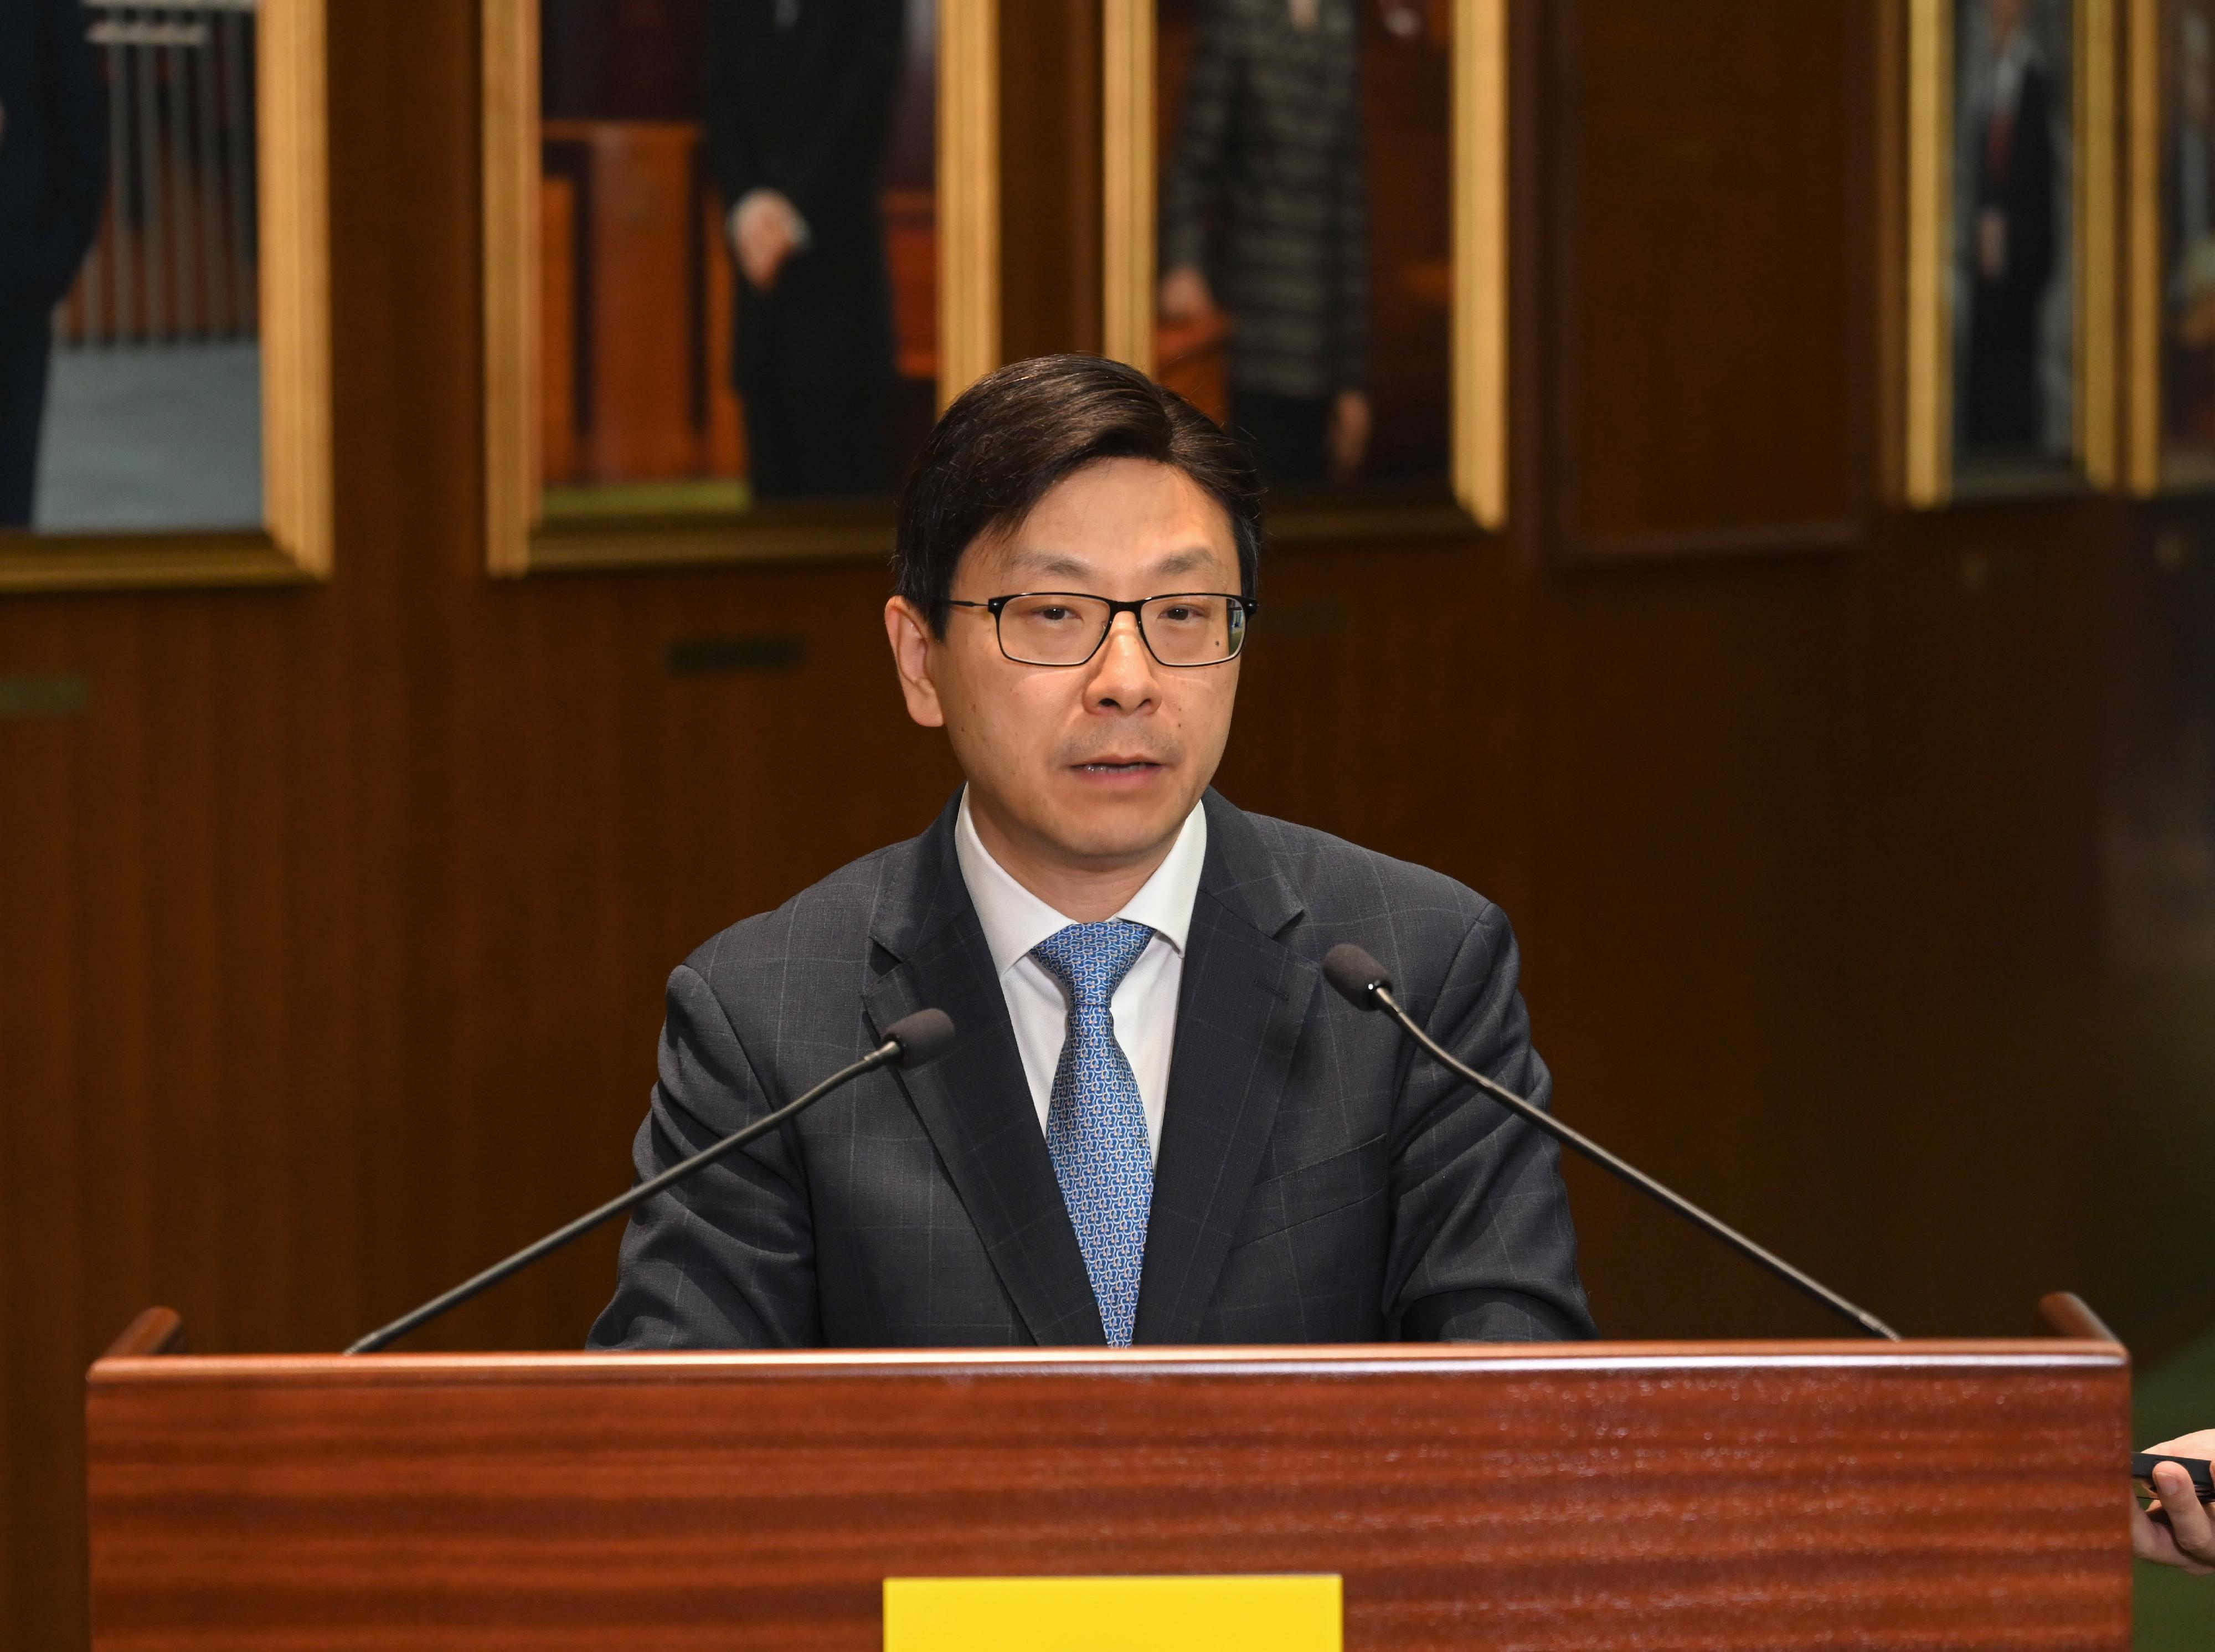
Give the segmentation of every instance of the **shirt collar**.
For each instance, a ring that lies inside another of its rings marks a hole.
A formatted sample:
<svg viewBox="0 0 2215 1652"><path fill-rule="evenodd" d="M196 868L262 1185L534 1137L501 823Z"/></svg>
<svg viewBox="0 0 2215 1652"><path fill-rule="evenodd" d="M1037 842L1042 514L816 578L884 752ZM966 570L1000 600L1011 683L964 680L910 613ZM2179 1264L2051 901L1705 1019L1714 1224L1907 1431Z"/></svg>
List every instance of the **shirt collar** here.
<svg viewBox="0 0 2215 1652"><path fill-rule="evenodd" d="M991 856L976 831L965 786L955 826L954 853L983 930L997 973L1003 976L1038 945L1074 922L1025 887ZM1185 949L1206 856L1207 832L1204 804L1196 803L1161 865L1115 917L1144 924L1156 931L1181 954Z"/></svg>

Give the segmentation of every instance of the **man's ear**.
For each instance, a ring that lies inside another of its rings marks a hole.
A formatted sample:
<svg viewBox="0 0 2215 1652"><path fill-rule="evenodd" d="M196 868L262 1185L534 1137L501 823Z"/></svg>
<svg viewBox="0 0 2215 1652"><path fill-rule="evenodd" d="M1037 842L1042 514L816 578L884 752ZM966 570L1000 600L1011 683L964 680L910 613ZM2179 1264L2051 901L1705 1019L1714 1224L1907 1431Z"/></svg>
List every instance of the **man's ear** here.
<svg viewBox="0 0 2215 1652"><path fill-rule="evenodd" d="M945 721L937 688L931 676L930 631L924 616L904 597L896 595L888 600L884 612L887 636L910 716L921 727L943 727Z"/></svg>

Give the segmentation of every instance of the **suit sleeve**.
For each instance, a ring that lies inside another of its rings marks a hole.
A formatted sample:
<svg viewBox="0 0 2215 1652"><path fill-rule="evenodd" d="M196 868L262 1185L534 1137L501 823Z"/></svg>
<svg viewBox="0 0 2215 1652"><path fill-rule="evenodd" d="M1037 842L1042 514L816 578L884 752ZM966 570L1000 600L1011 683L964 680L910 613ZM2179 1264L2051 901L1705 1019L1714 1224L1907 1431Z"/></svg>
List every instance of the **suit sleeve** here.
<svg viewBox="0 0 2215 1652"><path fill-rule="evenodd" d="M871 205L888 132L904 46L904 0L850 0L837 57L838 71L783 153L782 163L768 181L788 195L808 225L819 231L851 216L856 204Z"/></svg>
<svg viewBox="0 0 2215 1652"><path fill-rule="evenodd" d="M590 1332L589 1347L600 1349L680 1349L811 1347L820 1343L812 1220L794 1138L788 1129L771 1133L651 1200L634 1213L623 1243L618 1290ZM657 1083L633 1151L638 1180L648 1179L792 1099L766 1094L730 1020L706 980L688 963L670 978Z"/></svg>
<svg viewBox="0 0 2215 1652"><path fill-rule="evenodd" d="M1405 1340L1533 1342L1586 1338L1596 1334L1577 1271L1575 1239L1554 1140L1412 1051L1396 1105L1392 1159L1394 1222L1386 1272L1386 1309ZM1519 954L1505 914L1485 902L1467 930L1431 1004L1410 994L1409 1008L1439 1041L1471 1066L1543 1108L1550 1099L1550 1076L1530 1043L1528 1018L1519 990Z"/></svg>
<svg viewBox="0 0 2215 1652"><path fill-rule="evenodd" d="M1335 150L1332 212L1334 307L1336 324L1332 361L1334 390L1365 390L1369 386L1371 310L1366 157L1361 73L1357 33L1355 47L1349 54L1346 130L1340 134Z"/></svg>
<svg viewBox="0 0 2215 1652"><path fill-rule="evenodd" d="M48 58L46 80L48 171L46 210L40 230L1 278L25 309L47 309L64 297L97 231L104 195L107 158L106 103L94 49L87 38L88 18L79 0L47 0L42 21Z"/></svg>
<svg viewBox="0 0 2215 1652"><path fill-rule="evenodd" d="M727 209L765 181L758 143L745 116L745 90L739 66L745 43L734 0L712 0L708 15L703 105L706 154L709 171Z"/></svg>
<svg viewBox="0 0 2215 1652"><path fill-rule="evenodd" d="M1221 190L1237 75L1236 57L1230 34L1230 23L1220 4L1204 3L1200 9L1195 41L1173 150L1162 189L1161 262L1163 269L1205 266L1206 255L1206 212Z"/></svg>
<svg viewBox="0 0 2215 1652"><path fill-rule="evenodd" d="M2046 78L2041 72L2025 76L2016 112L2015 147L2018 159L2009 181L2008 279L2034 302L2053 275L2056 249L2054 199L2056 166Z"/></svg>

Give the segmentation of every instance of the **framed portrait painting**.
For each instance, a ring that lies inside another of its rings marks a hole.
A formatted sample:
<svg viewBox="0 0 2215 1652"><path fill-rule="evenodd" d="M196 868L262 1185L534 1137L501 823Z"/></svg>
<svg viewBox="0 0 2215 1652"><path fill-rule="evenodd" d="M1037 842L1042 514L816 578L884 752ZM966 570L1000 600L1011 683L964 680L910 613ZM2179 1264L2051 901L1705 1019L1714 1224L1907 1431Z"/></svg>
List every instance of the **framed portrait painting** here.
<svg viewBox="0 0 2215 1652"><path fill-rule="evenodd" d="M2215 488L2215 0L2132 0L2128 19L2127 129L2129 480L2136 493Z"/></svg>
<svg viewBox="0 0 2215 1652"><path fill-rule="evenodd" d="M1908 75L1905 477L1908 502L1925 507L1967 499L2034 496L2111 485L2118 477L2115 335L2118 231L2114 191L2117 29L2114 0L1910 0Z"/></svg>
<svg viewBox="0 0 2215 1652"><path fill-rule="evenodd" d="M950 396L997 363L997 0L483 0L487 563L495 574L880 553L889 547L894 483Z"/></svg>
<svg viewBox="0 0 2215 1652"><path fill-rule="evenodd" d="M332 554L326 53L322 0L34 0L0 9L0 140L11 156L0 205L0 591L299 583L328 576Z"/></svg>

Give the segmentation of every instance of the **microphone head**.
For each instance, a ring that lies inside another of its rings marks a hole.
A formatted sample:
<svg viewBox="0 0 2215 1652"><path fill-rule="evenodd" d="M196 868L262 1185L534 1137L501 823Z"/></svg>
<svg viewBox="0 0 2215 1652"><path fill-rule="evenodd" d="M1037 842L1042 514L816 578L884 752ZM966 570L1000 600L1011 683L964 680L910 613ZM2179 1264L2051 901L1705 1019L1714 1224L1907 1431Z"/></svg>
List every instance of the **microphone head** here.
<svg viewBox="0 0 2215 1652"><path fill-rule="evenodd" d="M905 1016L887 1029L886 1039L899 1047L900 1054L896 1065L905 1068L916 1068L934 1060L945 1053L955 1038L955 1024L943 1010L929 1007Z"/></svg>
<svg viewBox="0 0 2215 1652"><path fill-rule="evenodd" d="M1393 984L1389 974L1372 955L1358 945L1350 943L1334 946L1326 955L1322 967L1328 983L1358 1010L1374 1010L1379 1008L1375 990L1381 987L1390 992Z"/></svg>

